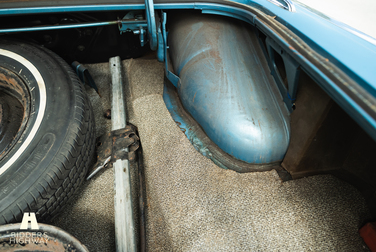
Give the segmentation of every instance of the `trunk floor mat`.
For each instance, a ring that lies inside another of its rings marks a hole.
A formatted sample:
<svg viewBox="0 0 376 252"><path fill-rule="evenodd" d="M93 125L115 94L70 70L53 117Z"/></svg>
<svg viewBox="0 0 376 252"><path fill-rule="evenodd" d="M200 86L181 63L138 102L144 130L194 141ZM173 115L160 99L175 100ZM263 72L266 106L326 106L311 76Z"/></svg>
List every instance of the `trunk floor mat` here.
<svg viewBox="0 0 376 252"><path fill-rule="evenodd" d="M285 182L280 180L276 171L241 174L220 168L196 151L184 134L174 122L164 104L162 95L163 89L163 64L147 57L123 61L124 77L129 122L137 126L143 146L147 200L146 215L147 251L322 251L368 251L358 233L358 228L369 215L365 200L355 188L329 175L316 176ZM113 171L108 169L84 184L81 192L66 208L65 212L54 220L53 224L67 231L77 238L92 251L114 251L113 208ZM109 98L109 91L110 76L108 70L108 63L87 66L103 95L102 102ZM103 118L103 112L109 105L99 105L94 91L89 90L96 113L98 135L104 132L106 123ZM133 198L137 197L137 184L136 169L133 167Z"/></svg>

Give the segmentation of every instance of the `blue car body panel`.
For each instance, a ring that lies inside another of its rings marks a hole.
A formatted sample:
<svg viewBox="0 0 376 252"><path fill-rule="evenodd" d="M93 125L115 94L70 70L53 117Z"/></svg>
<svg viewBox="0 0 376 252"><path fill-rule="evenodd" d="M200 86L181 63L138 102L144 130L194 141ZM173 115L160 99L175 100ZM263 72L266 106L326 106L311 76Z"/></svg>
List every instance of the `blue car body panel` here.
<svg viewBox="0 0 376 252"><path fill-rule="evenodd" d="M372 138L376 140L376 45L375 40L341 25L340 23L317 14L299 5L295 5L295 11L291 12L281 8L266 0L242 1L199 1L195 2L169 1L160 0L154 3L155 10L183 9L197 9L207 13L220 14L235 17L254 25L262 30L294 58L321 87L346 111L365 129ZM55 3L51 1L31 1L16 1L4 3L0 3L0 15L13 15L39 13L121 10L145 9L144 1L135 1L126 3L116 2L101 3L93 1L75 1L72 5L70 1L59 1ZM294 41L297 40L286 30L290 30L297 35L302 41L300 50L306 48L317 52L309 59L297 48L292 46L288 38ZM343 78L337 74L338 71L333 69L332 76L337 76L342 86L337 83L322 70L323 65L330 73L330 68L334 66L344 73L349 78ZM273 18L285 27L278 32L274 29L264 24L264 19ZM284 28L287 32L281 32Z"/></svg>

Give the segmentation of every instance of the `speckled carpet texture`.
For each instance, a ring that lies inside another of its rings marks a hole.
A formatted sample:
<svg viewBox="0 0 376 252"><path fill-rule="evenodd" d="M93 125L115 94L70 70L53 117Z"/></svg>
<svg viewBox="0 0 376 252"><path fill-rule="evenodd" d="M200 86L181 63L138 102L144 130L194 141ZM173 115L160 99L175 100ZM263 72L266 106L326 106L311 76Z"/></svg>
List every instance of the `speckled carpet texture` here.
<svg viewBox="0 0 376 252"><path fill-rule="evenodd" d="M143 146L147 200L146 215L147 251L339 251L368 251L358 233L358 229L369 214L367 207L363 198L355 188L329 175L316 176L282 183L276 171L241 174L217 167L214 163L197 152L170 116L162 98L164 73L163 64L150 57L123 61L124 78L129 122L137 126ZM64 229L77 238L92 251L114 251L113 173L110 168L96 176L93 180L85 182L79 195L67 206L65 211L52 224ZM103 113L110 105L108 64L95 64L87 66L98 85L103 98L99 99L93 90L89 92L96 114L97 134L102 134L109 129L109 122L103 118ZM133 191L135 199L138 192ZM133 189L138 186L134 181Z"/></svg>
<svg viewBox="0 0 376 252"><path fill-rule="evenodd" d="M61 214L53 220L51 224L63 229L75 237L91 251L115 251L114 210L114 174L112 169L105 169L89 181L85 181L81 187L79 192L65 208ZM106 110L111 108L111 87L110 89L111 79L108 62L94 65L86 65L97 85L102 96L101 99L93 89L88 88L86 89L90 99L94 111L96 127L96 137L100 136L111 130L111 120L105 119L103 115Z"/></svg>

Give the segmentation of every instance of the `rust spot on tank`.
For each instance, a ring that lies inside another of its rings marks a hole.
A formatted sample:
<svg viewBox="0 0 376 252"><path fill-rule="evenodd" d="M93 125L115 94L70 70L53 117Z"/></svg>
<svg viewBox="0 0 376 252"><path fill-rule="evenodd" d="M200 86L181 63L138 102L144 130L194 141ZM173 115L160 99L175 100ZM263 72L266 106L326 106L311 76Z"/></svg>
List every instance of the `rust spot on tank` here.
<svg viewBox="0 0 376 252"><path fill-rule="evenodd" d="M222 60L219 54L219 51L217 50L210 50L209 52L210 56L214 59L216 64L218 64L222 62Z"/></svg>

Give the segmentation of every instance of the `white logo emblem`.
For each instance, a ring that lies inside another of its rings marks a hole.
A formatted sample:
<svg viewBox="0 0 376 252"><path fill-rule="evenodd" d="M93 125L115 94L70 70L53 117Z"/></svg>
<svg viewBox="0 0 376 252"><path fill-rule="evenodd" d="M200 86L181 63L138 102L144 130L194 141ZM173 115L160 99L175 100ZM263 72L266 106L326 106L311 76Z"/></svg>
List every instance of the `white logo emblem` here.
<svg viewBox="0 0 376 252"><path fill-rule="evenodd" d="M29 228L28 227L29 222L30 222L32 231L33 230L38 230L39 228L36 217L35 213L31 213L25 212L24 214L20 228L21 230L25 230Z"/></svg>

